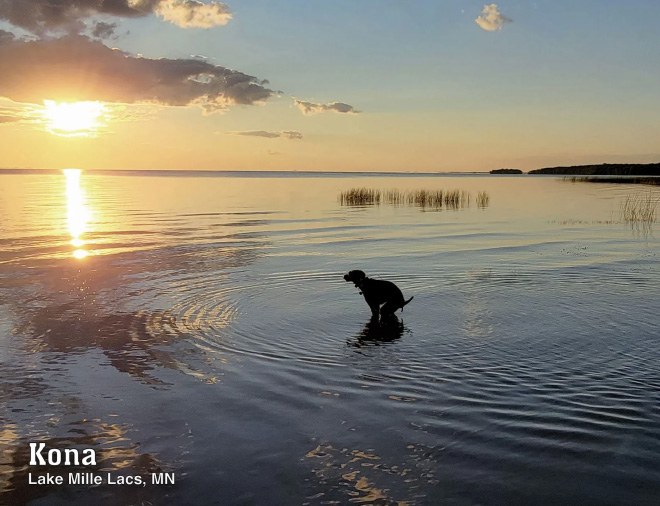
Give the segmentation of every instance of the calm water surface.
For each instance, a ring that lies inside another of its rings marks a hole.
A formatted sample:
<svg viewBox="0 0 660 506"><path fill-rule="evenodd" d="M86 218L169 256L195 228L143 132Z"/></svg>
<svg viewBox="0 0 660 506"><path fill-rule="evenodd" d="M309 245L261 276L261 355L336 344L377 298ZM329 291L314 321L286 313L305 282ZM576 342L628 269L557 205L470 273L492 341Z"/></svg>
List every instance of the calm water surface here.
<svg viewBox="0 0 660 506"><path fill-rule="evenodd" d="M621 185L574 184L547 177L448 176L440 177L314 177L307 175L208 177L112 176L70 172L65 175L0 175L0 502L8 505L109 504L245 505L360 504L387 505L657 505L660 495L660 316L660 245L653 228L622 223L619 206L626 195L657 190ZM63 474L62 468L28 468L30 441L45 441L50 448L95 448L100 459L94 471L117 475L175 472L175 486L28 486L28 472ZM391 189L462 189L474 197L470 208L434 210L408 206L341 207L338 192L357 186ZM368 307L353 285L343 281L342 273L355 268L397 283L412 301L395 322L383 327L370 323ZM490 206L479 209L473 202L479 190L490 193Z"/></svg>

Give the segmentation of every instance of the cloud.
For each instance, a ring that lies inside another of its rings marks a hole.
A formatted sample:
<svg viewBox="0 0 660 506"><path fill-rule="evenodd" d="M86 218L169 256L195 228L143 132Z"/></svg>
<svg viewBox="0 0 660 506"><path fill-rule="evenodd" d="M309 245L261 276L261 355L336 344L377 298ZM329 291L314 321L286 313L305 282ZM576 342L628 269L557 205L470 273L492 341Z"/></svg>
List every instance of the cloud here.
<svg viewBox="0 0 660 506"><path fill-rule="evenodd" d="M156 7L155 12L165 20L183 28L210 28L216 26L225 25L233 18L226 4L219 2L204 3L196 0L163 0Z"/></svg>
<svg viewBox="0 0 660 506"><path fill-rule="evenodd" d="M97 15L102 15L123 18L134 18L157 14L166 20L183 27L200 27L205 28L225 24L232 18L228 8L224 3L216 1L205 3L193 0L0 0L0 19L39 35L51 32L65 31L69 33L81 33L85 28L84 20Z"/></svg>
<svg viewBox="0 0 660 506"><path fill-rule="evenodd" d="M100 39L116 39L117 37L115 31L119 24L115 23L97 22L91 32L93 37Z"/></svg>
<svg viewBox="0 0 660 506"><path fill-rule="evenodd" d="M32 123L39 119L39 115L38 111L40 107L28 104L15 103L9 100L0 98L0 124L14 123L18 122L23 123Z"/></svg>
<svg viewBox="0 0 660 506"><path fill-rule="evenodd" d="M99 14L121 17L139 17L149 15L161 0L29 0L0 0L0 19L6 20L13 25L37 34L43 34L51 31L64 30L70 32L79 32L85 27L83 19Z"/></svg>
<svg viewBox="0 0 660 506"><path fill-rule="evenodd" d="M346 113L350 114L359 113L360 111L355 110L353 106L340 102L336 102L325 104L318 104L294 99L294 102L305 115L310 115L328 111L331 111L339 113Z"/></svg>
<svg viewBox="0 0 660 506"><path fill-rule="evenodd" d="M19 121L21 119L15 116L6 115L8 116L0 114L0 124Z"/></svg>
<svg viewBox="0 0 660 506"><path fill-rule="evenodd" d="M8 123L17 122L26 125L32 125L43 131L44 114L47 107L43 104L34 104L17 102L4 98L0 98L0 123ZM162 110L163 106L155 104L135 104L113 103L104 103L103 106L102 118L111 123L123 122L146 121L156 118L157 114Z"/></svg>
<svg viewBox="0 0 660 506"><path fill-rule="evenodd" d="M280 133L283 135L281 136L291 139L299 140L303 138L303 136L300 132L294 131L284 131Z"/></svg>
<svg viewBox="0 0 660 506"><path fill-rule="evenodd" d="M303 138L303 136L300 132L294 131L283 131L273 132L261 130L257 130L255 131L243 131L229 132L227 133L238 135L249 136L253 136L267 138L278 138L282 137L294 140L299 140Z"/></svg>
<svg viewBox="0 0 660 506"><path fill-rule="evenodd" d="M0 46L14 42L16 38L14 34L10 32L2 30L0 30Z"/></svg>
<svg viewBox="0 0 660 506"><path fill-rule="evenodd" d="M484 5L481 15L474 21L483 29L487 31L496 31L501 29L504 24L512 22L512 20L502 15L498 10L497 4L492 4L488 5Z"/></svg>
<svg viewBox="0 0 660 506"><path fill-rule="evenodd" d="M268 138L275 138L280 137L280 132L271 132L260 130L257 131L245 131L229 132L232 134L246 136L252 136Z"/></svg>
<svg viewBox="0 0 660 506"><path fill-rule="evenodd" d="M174 106L198 105L208 112L221 110L232 104L250 105L264 102L275 93L266 86L268 82L235 70L194 59L151 59L134 56L116 49L110 49L101 43L82 36L67 36L58 39L12 42L0 46L0 94L17 102L41 104L44 99L59 101L81 101L85 100L126 103L147 103Z"/></svg>

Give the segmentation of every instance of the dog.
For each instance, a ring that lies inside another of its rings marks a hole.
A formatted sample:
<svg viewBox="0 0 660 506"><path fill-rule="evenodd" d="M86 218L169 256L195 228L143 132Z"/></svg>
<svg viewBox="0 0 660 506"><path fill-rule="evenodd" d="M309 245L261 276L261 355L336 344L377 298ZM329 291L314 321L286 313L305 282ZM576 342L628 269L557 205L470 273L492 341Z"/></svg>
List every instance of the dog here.
<svg viewBox="0 0 660 506"><path fill-rule="evenodd" d="M361 290L360 292L364 297L372 312L373 317L377 318L380 314L381 319L385 319L391 317L399 309L403 310L403 307L410 302L413 298L405 300L401 291L394 283L387 281L368 278L364 272L360 270L352 270L343 276L346 282L353 282L355 286Z"/></svg>

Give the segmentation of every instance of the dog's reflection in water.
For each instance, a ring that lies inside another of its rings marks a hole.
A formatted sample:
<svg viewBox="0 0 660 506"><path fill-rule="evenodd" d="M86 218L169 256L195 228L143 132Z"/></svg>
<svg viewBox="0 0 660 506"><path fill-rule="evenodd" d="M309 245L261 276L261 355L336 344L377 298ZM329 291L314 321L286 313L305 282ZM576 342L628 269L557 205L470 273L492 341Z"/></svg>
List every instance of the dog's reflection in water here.
<svg viewBox="0 0 660 506"><path fill-rule="evenodd" d="M354 337L348 340L347 344L352 347L359 348L391 343L401 338L406 330L402 321L393 315L384 320L379 320L378 316L372 317L365 325L361 332Z"/></svg>

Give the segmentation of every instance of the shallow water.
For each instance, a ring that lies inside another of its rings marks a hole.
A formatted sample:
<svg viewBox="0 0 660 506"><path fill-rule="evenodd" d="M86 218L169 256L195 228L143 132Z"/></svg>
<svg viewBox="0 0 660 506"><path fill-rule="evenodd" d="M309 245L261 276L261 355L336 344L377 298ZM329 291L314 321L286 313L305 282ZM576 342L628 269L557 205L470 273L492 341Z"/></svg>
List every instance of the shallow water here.
<svg viewBox="0 0 660 506"><path fill-rule="evenodd" d="M241 175L210 177L121 176L69 173L65 175L0 175L0 442L0 499L6 504L197 504L556 505L656 505L660 492L660 346L657 309L660 298L659 244L652 227L621 222L620 205L627 194L659 190L624 185L568 183L554 177L440 176ZM93 471L145 475L163 470L176 473L174 486L28 486L28 473L63 473L69 469L27 466L31 441L44 441L51 447L96 448L101 459ZM378 188L467 190L473 198L470 208L436 210L407 206L341 207L338 193L358 185ZM341 274L355 268L397 283L411 302L396 322L381 326L370 322L367 304ZM478 190L490 193L490 206L479 209L473 202Z"/></svg>

